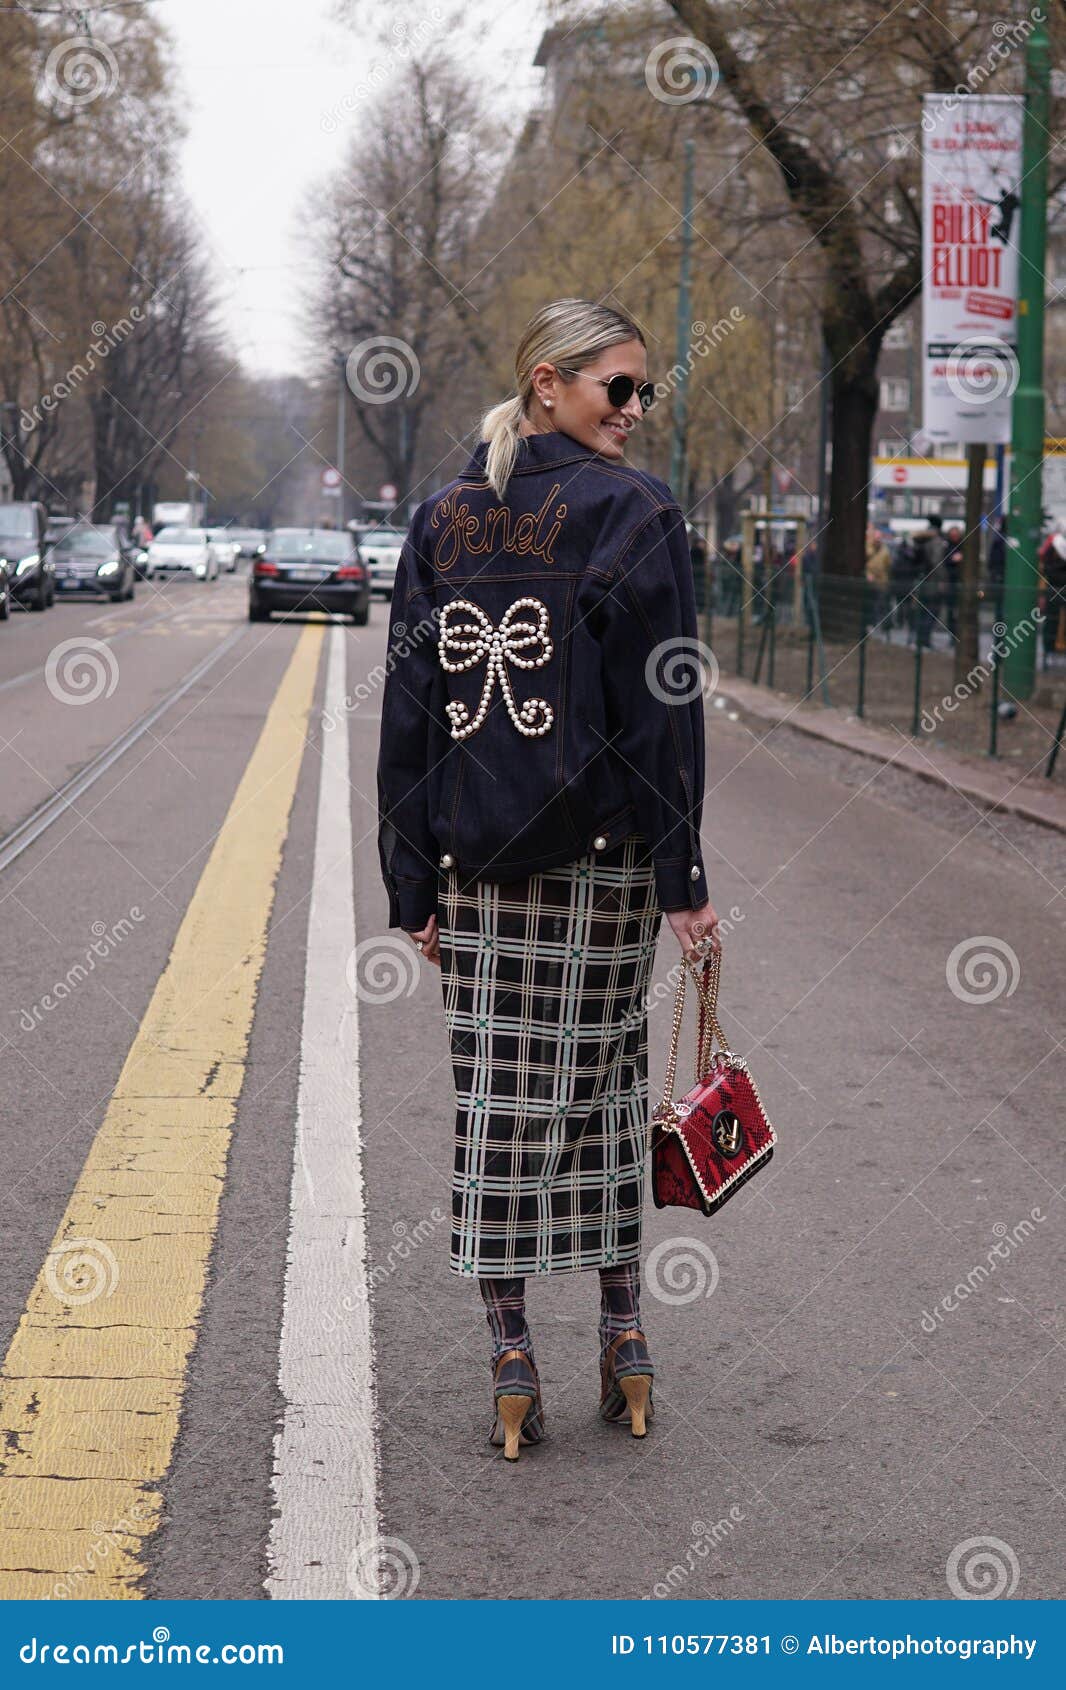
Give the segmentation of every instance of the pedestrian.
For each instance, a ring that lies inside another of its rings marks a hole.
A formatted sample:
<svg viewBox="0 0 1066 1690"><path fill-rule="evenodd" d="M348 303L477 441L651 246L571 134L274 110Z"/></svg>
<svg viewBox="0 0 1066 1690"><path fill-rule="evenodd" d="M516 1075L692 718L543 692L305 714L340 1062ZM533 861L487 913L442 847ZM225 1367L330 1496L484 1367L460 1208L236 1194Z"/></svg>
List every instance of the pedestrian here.
<svg viewBox="0 0 1066 1690"><path fill-rule="evenodd" d="M1039 553L1040 567L1045 583L1043 638L1044 664L1046 668L1053 652L1066 649L1066 537L1057 529L1046 540Z"/></svg>
<svg viewBox="0 0 1066 1690"><path fill-rule="evenodd" d="M743 592L743 567L741 553L741 542L735 537L730 537L723 542L721 549L721 597L719 606L720 614L726 617L734 617L739 613Z"/></svg>
<svg viewBox="0 0 1066 1690"><path fill-rule="evenodd" d="M765 588L769 570L769 541L767 527L764 525L755 527L751 558L752 564L752 584L751 617L753 623L759 623L765 618L767 601Z"/></svg>
<svg viewBox="0 0 1066 1690"><path fill-rule="evenodd" d="M943 563L945 542L942 531L942 518L936 513L928 518L927 527L912 535L911 546L914 574L910 587L911 625L915 645L919 647L932 646L932 623L938 619L943 595Z"/></svg>
<svg viewBox="0 0 1066 1690"><path fill-rule="evenodd" d="M963 575L963 530L957 525L953 525L947 532L943 554L941 572L944 617L952 641L956 643L958 636L958 612L961 595L961 586Z"/></svg>
<svg viewBox="0 0 1066 1690"><path fill-rule="evenodd" d="M998 607L1005 580L1006 560L1006 517L1002 514L993 518L988 548L987 563L989 585L994 605Z"/></svg>
<svg viewBox="0 0 1066 1690"><path fill-rule="evenodd" d="M564 298L538 311L515 351L516 391L482 417L480 441L461 475L418 506L397 564L378 761L379 846L392 926L407 930L425 960L438 964L457 1097L449 1267L480 1286L492 1340L493 1440L510 1460L544 1434L541 1389L524 1300L527 1277L596 1270L599 1277L600 1414L643 1435L655 1375L639 1311L644 1169L648 1148L647 991L662 913L691 961L719 947L718 918L709 900L699 834L704 782L703 705L691 564L682 513L665 483L624 463L631 438L653 398L642 331L625 315L600 303Z"/></svg>
<svg viewBox="0 0 1066 1690"><path fill-rule="evenodd" d="M891 593L892 558L883 535L872 525L867 528L865 576L871 588L871 622L879 632L886 623L891 607Z"/></svg>
<svg viewBox="0 0 1066 1690"><path fill-rule="evenodd" d="M903 533L896 541L892 549L892 563L890 588L893 600L892 627L903 630L908 629L911 606L911 594L917 575L917 557L909 534Z"/></svg>
<svg viewBox="0 0 1066 1690"><path fill-rule="evenodd" d="M709 607L709 601L707 587L708 565L708 547L699 530L690 524L686 524L690 561L692 569L695 600L698 615L704 614Z"/></svg>

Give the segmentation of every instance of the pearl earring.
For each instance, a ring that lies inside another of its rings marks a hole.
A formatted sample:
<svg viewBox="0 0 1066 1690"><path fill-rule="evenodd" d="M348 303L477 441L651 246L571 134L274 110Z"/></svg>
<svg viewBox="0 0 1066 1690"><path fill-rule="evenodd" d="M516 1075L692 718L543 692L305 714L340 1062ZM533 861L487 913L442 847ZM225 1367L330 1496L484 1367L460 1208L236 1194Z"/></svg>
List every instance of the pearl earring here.
<svg viewBox="0 0 1066 1690"><path fill-rule="evenodd" d="M546 409L552 409L554 401L547 399L544 403Z"/></svg>

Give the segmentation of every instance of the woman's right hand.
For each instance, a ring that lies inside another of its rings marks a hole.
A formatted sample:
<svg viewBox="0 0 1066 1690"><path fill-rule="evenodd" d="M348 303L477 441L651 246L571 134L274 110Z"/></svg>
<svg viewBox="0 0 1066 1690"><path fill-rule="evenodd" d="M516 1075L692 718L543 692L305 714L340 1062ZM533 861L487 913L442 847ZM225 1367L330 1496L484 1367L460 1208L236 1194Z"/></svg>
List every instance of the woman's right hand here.
<svg viewBox="0 0 1066 1690"><path fill-rule="evenodd" d="M712 905L709 901L699 908L665 912L669 923L680 943L683 951L690 961L698 962L703 954L695 948L697 940L709 936L711 940L711 948L715 951L720 951L719 919Z"/></svg>

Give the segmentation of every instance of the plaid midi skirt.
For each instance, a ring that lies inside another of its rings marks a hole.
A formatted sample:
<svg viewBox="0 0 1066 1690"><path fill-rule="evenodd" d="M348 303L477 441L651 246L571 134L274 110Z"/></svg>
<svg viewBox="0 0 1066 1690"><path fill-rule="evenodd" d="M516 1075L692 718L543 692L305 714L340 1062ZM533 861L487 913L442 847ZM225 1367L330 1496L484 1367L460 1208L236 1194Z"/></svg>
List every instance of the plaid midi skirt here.
<svg viewBox="0 0 1066 1690"><path fill-rule="evenodd" d="M456 868L444 872L438 910L444 1006L457 1098L450 1266L459 1275L501 1277L547 1274L617 1264L640 1256L645 1164L648 1152L647 993L661 919L651 862L644 840L634 834L613 847L515 881L460 884Z"/></svg>

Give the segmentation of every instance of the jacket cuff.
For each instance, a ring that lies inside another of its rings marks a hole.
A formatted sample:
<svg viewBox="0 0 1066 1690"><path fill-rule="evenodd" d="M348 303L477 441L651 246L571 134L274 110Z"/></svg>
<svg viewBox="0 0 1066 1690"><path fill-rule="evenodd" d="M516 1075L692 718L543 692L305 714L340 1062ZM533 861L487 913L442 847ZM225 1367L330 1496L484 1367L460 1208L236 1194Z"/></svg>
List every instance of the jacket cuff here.
<svg viewBox="0 0 1066 1690"><path fill-rule="evenodd" d="M387 885L389 904L389 927L400 927L408 931L417 931L424 928L430 916L437 912L439 889L438 875L434 875L416 880L397 877L391 878Z"/></svg>
<svg viewBox="0 0 1066 1690"><path fill-rule="evenodd" d="M709 896L706 878L702 862L698 859L694 862L676 859L657 860L654 865L657 893L661 909L666 912L698 908L708 901ZM698 869L698 877L694 879L692 873L693 866Z"/></svg>

